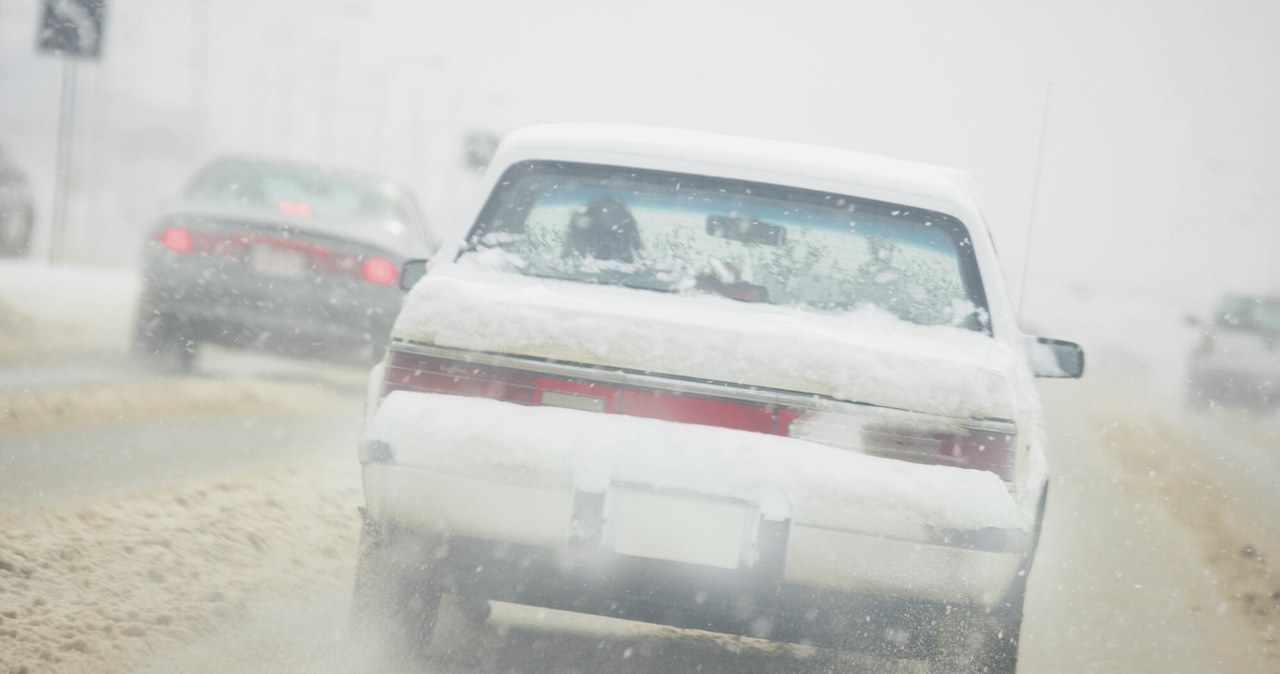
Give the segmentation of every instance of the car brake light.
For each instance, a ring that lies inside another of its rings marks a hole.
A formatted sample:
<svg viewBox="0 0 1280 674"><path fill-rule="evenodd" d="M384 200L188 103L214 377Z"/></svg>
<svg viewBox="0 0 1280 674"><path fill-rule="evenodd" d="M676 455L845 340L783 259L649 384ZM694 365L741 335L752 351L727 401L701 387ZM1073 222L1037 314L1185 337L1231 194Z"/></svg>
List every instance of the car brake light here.
<svg viewBox="0 0 1280 674"><path fill-rule="evenodd" d="M522 371L491 367L463 362L421 357L397 352L393 352L388 363L384 380L384 395L397 390L437 393L489 398L497 400L531 405L537 402L537 375Z"/></svg>
<svg viewBox="0 0 1280 674"><path fill-rule="evenodd" d="M553 406L703 425L785 435L785 429L797 413L773 405L702 395L692 395L648 388L621 386L589 381L554 377L521 370L423 356L393 351L384 378L384 394L400 390L483 397L520 404Z"/></svg>
<svg viewBox="0 0 1280 674"><path fill-rule="evenodd" d="M300 201L282 200L277 203L277 208L279 212L285 215L308 218L312 215L312 208L308 203Z"/></svg>
<svg viewBox="0 0 1280 674"><path fill-rule="evenodd" d="M1012 482L1016 465L1016 437L1015 433L977 428L961 428L951 431L936 431L876 426L869 426L862 431L863 450L872 455L920 463L984 470L994 473L1007 482Z"/></svg>
<svg viewBox="0 0 1280 674"><path fill-rule="evenodd" d="M362 275L366 280L376 284L389 285L396 283L399 274L396 265L389 260L379 257L370 257L365 260L362 269Z"/></svg>
<svg viewBox="0 0 1280 674"><path fill-rule="evenodd" d="M171 250L178 253L188 253L193 249L194 243L194 238L191 232L185 228L177 227L169 227L162 231L159 238L160 242L166 247Z"/></svg>
<svg viewBox="0 0 1280 674"><path fill-rule="evenodd" d="M797 414L788 426L787 434L792 437L882 457L920 463L984 470L994 473L1006 482L1012 482L1016 469L1016 431L1012 424L1002 423L997 427L947 425L931 422L923 423L918 427L866 419L857 415L834 412Z"/></svg>
<svg viewBox="0 0 1280 674"><path fill-rule="evenodd" d="M938 434L934 436L937 443L938 463L957 467L984 470L994 473L1007 482L1013 481L1016 464L1016 438L1014 434L982 429L970 429L958 433Z"/></svg>

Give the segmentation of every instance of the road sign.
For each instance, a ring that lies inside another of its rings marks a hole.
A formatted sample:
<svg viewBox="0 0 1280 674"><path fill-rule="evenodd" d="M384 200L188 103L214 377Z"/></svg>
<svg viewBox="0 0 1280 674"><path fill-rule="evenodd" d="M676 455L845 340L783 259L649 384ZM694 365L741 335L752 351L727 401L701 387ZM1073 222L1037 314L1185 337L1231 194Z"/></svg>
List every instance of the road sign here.
<svg viewBox="0 0 1280 674"><path fill-rule="evenodd" d="M106 0L42 0L42 11L38 37L38 50L83 58L98 59L101 51Z"/></svg>

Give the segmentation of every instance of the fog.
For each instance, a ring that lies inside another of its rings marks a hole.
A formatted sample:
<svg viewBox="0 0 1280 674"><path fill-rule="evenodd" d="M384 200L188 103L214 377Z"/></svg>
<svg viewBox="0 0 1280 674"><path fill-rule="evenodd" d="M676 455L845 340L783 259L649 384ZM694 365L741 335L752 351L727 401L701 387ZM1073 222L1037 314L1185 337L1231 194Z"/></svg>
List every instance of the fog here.
<svg viewBox="0 0 1280 674"><path fill-rule="evenodd" d="M31 176L37 214L30 260L0 260L0 640L0 673L12 658L17 671L420 671L399 652L347 641L363 493L356 447L367 419L368 360L289 359L202 343L194 372L181 377L135 363L145 310L144 240L200 166L225 154L313 162L390 175L413 188L436 235L459 236L474 222L481 174L465 160L467 139L549 122L611 122L666 126L822 145L962 169L970 175L1025 332L1081 343L1088 358L1083 382L1039 381L1047 446L1051 494L1035 573L1028 587L1020 671L1267 671L1279 661L1280 587L1273 560L1280 545L1280 415L1206 402L1190 412L1189 362L1217 300L1229 293L1280 296L1280 40L1280 2L927 0L871 1L486 0L446 3L392 0L108 0L103 58L78 63L69 202L61 258L49 261L63 60L35 49L41 2L0 0L0 147ZM642 624L582 623L573 616L500 604L489 623L457 639L438 637L430 671L745 671L887 671L869 656ZM450 321L485 337L552 326L544 343L569 344L557 321L521 323L509 296L456 293ZM520 450L561 445L569 433L458 414L455 426L495 436ZM853 372L872 388L917 391L933 367L885 368L880 379L816 348L809 369ZM728 364L793 366L778 344L714 353ZM644 325L586 336L579 350L627 351L596 336L638 339ZM1271 333L1252 342L1256 364L1280 365ZM713 360L697 344L705 329L677 351L699 365ZM675 439L668 468L678 473L685 448ZM714 344L731 344L738 325L728 320ZM982 382L959 369L954 381L978 391ZM498 309L472 312L465 298L479 297ZM923 501L945 490L902 488ZM627 438L643 445L655 435L646 429ZM887 481L871 474L865 494Z"/></svg>
<svg viewBox="0 0 1280 674"><path fill-rule="evenodd" d="M434 6L411 2L119 2L110 4L104 60L81 65L68 254L76 261L111 264L135 260L141 234L198 163L223 152L292 157L381 170L402 177L418 190L436 227L454 232L468 223L472 181L461 161L463 136L472 130L500 134L533 122L604 121L666 125L822 144L961 168L971 174L997 242L1016 303L1025 287L1022 322L1036 331L1089 342L1110 341L1151 360L1150 342L1178 344L1147 365L1172 369L1189 337L1175 322L1183 313L1204 311L1223 291L1272 292L1280 280L1272 257L1280 248L1279 207L1269 191L1278 182L1280 47L1269 35L1280 11L1272 2L1026 3L1002 2L803 3L785 8L768 3L462 3ZM59 86L58 59L35 53L36 3L0 1L0 127L5 145L34 173L43 226L50 212Z"/></svg>

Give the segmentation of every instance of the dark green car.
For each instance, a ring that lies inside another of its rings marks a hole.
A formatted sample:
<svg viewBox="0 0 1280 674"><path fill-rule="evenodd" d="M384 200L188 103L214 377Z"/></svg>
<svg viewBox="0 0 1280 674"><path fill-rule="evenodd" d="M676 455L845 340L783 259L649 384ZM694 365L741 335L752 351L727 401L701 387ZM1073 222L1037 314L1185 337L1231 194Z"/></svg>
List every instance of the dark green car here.
<svg viewBox="0 0 1280 674"><path fill-rule="evenodd" d="M135 328L134 351L142 358L167 369L190 370L201 342L291 355L360 360L380 357L403 295L398 282L403 260L430 256L436 246L410 190L386 178L347 170L243 158L218 159L198 172L185 191L180 207L160 220L145 241L143 287Z"/></svg>

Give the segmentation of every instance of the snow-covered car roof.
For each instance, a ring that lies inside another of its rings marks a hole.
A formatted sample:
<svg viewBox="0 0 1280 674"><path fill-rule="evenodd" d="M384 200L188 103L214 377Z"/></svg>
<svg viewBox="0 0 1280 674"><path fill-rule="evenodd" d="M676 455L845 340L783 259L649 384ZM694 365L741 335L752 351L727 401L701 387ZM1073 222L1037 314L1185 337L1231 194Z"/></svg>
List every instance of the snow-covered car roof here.
<svg viewBox="0 0 1280 674"><path fill-rule="evenodd" d="M507 167L525 160L545 160L614 165L723 177L846 194L929 209L956 216L971 228L981 220L965 173L954 169L809 144L646 126L603 124L556 124L527 127L505 137L491 165L489 188Z"/></svg>

